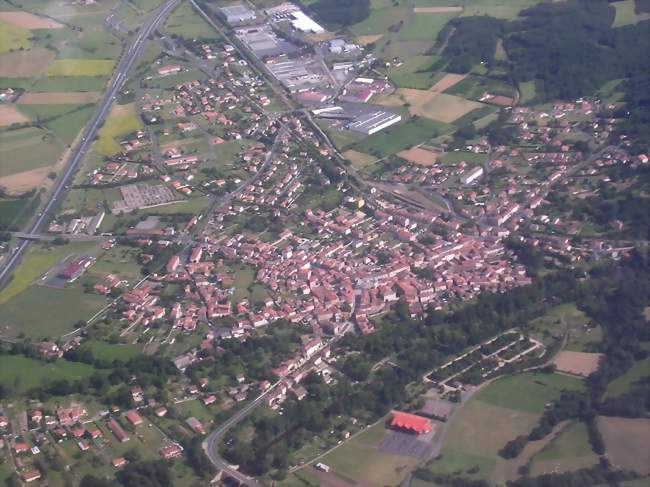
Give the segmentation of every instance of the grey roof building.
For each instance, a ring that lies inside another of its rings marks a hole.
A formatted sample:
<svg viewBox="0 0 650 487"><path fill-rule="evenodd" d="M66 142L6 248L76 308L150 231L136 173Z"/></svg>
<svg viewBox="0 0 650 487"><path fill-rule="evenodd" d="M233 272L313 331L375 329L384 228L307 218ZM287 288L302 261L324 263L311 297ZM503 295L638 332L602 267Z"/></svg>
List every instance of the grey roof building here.
<svg viewBox="0 0 650 487"><path fill-rule="evenodd" d="M220 8L220 11L225 20L230 24L233 25L253 20L256 18L255 12L251 10L243 4L235 4Z"/></svg>

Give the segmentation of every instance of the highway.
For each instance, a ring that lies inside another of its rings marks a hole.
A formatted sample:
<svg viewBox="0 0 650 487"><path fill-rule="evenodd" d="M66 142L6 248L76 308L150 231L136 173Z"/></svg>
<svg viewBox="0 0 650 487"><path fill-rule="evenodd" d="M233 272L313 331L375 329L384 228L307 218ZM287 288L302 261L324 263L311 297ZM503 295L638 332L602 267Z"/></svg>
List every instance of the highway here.
<svg viewBox="0 0 650 487"><path fill-rule="evenodd" d="M181 0L168 0L158 8L147 23L141 27L131 45L126 48L114 71L103 98L100 102L96 111L84 130L81 140L73 149L69 159L62 173L55 183L39 213L30 222L25 229L24 234L38 234L44 224L51 216L50 212L62 201L71 180L90 148L98 131L105 119L115 98L126 82L128 73L146 45L148 36L162 23ZM32 242L31 240L23 240L0 264L0 287L5 284L14 269L26 253Z"/></svg>

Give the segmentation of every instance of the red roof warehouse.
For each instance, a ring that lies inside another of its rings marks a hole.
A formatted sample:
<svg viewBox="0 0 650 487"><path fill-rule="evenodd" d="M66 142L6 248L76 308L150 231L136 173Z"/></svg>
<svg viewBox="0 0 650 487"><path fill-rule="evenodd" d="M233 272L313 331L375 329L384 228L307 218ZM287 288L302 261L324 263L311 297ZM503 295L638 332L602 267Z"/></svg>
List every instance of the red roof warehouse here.
<svg viewBox="0 0 650 487"><path fill-rule="evenodd" d="M416 433L417 434L427 433L431 431L431 427L428 419L420 416L398 411L393 411L390 426Z"/></svg>

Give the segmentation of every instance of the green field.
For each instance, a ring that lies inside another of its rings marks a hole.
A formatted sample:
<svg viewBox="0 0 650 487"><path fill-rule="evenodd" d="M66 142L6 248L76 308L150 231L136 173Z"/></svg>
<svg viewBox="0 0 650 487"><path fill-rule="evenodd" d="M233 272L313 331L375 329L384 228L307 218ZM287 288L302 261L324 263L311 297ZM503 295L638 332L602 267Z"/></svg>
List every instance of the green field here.
<svg viewBox="0 0 650 487"><path fill-rule="evenodd" d="M48 66L45 72L46 76L54 77L69 76L76 77L80 76L85 77L95 77L110 74L113 68L114 61L105 59L72 59L56 59Z"/></svg>
<svg viewBox="0 0 650 487"><path fill-rule="evenodd" d="M95 108L94 104L80 105L19 105L19 110L36 122L45 122L45 125L67 144L71 144L79 132L92 116Z"/></svg>
<svg viewBox="0 0 650 487"><path fill-rule="evenodd" d="M400 31L399 39L403 41L430 41L433 45L441 29L451 20L458 15L455 13L421 13L414 15L409 24Z"/></svg>
<svg viewBox="0 0 650 487"><path fill-rule="evenodd" d="M588 468L594 465L598 462L598 456L592 450L589 441L588 431L584 422L573 422L566 427L550 443L532 458L531 476L535 476L553 472L562 472L584 468Z"/></svg>
<svg viewBox="0 0 650 487"><path fill-rule="evenodd" d="M107 119L99 132L98 138L93 149L101 155L112 156L121 152L122 148L118 142L122 137L142 128L142 123L140 119L136 114L134 105L132 103L127 105L117 105L112 108Z"/></svg>
<svg viewBox="0 0 650 487"><path fill-rule="evenodd" d="M127 361L140 353L139 347L129 344L110 344L106 342L95 340L90 340L88 341L84 341L80 349L82 350L90 350L95 358L108 361L117 360Z"/></svg>
<svg viewBox="0 0 650 487"><path fill-rule="evenodd" d="M165 26L165 30L170 33L188 39L213 38L216 36L215 30L201 17L194 11L189 3L182 3L170 16Z"/></svg>
<svg viewBox="0 0 650 487"><path fill-rule="evenodd" d="M573 304L565 304L550 309L545 315L536 319L525 325L525 329L546 344L551 345L554 341L553 336L560 336L565 333L568 333L565 349L573 351L583 351L585 352L594 351L596 344L602 340L602 330L600 326L593 326L588 329L585 325L590 323L589 318Z"/></svg>
<svg viewBox="0 0 650 487"><path fill-rule="evenodd" d="M505 82L489 78L474 76L469 76L445 91L445 93L455 95L461 96L465 98L477 100L486 92L496 95L502 95L511 97L515 94L513 88Z"/></svg>
<svg viewBox="0 0 650 487"><path fill-rule="evenodd" d="M381 157L391 155L445 133L449 132L453 130L453 126L441 122L437 122L423 117L415 117L399 125L390 127L377 134L372 135L360 142L353 145L351 149Z"/></svg>
<svg viewBox="0 0 650 487"><path fill-rule="evenodd" d="M345 479L369 485L397 485L418 462L416 458L385 453L379 450L377 446L387 433L385 424L381 421L360 435L353 438L323 457L319 461L329 466L334 474Z"/></svg>
<svg viewBox="0 0 650 487"><path fill-rule="evenodd" d="M437 56L427 55L413 55L403 60L403 64L399 67L389 68L388 73L390 80L399 88L428 89L443 76L428 69L438 59Z"/></svg>
<svg viewBox="0 0 650 487"><path fill-rule="evenodd" d="M358 35L386 34L390 26L398 25L400 21L404 20L407 14L406 9L402 6L394 6L390 5L379 8L373 8L368 18L352 26L351 30L353 34Z"/></svg>
<svg viewBox="0 0 650 487"><path fill-rule="evenodd" d="M49 247L38 245L32 246L14 273L13 278L5 287L0 290L0 305L3 305L23 291L34 281L40 277L51 267L66 256L70 256L80 252L87 251L95 245L94 243L74 243L63 246Z"/></svg>
<svg viewBox="0 0 650 487"><path fill-rule="evenodd" d="M9 228L23 211L25 210L28 205L30 200L27 198L22 199L0 199L0 228Z"/></svg>
<svg viewBox="0 0 650 487"><path fill-rule="evenodd" d="M558 374L535 374L527 373L506 377L495 381L475 395L474 400L495 406L502 407L514 410L534 413L541 412L547 403L559 397L563 390L580 390L584 388L584 384L580 379Z"/></svg>
<svg viewBox="0 0 650 487"><path fill-rule="evenodd" d="M20 27L0 20L0 53L10 51L10 50L25 49L29 48L31 44L30 39L31 35L29 30Z"/></svg>
<svg viewBox="0 0 650 487"><path fill-rule="evenodd" d="M48 363L28 358L21 355L0 355L0 384L19 393L25 392L33 388L48 384L54 380L68 380L72 381L92 375L95 369L90 365L62 360Z"/></svg>
<svg viewBox="0 0 650 487"><path fill-rule="evenodd" d="M54 289L36 285L28 288L2 304L0 308L0 326L5 334L14 335L22 333L33 338L57 337L73 331L78 320L86 320L108 303L105 297L92 294L80 294L80 289L75 288L65 289Z"/></svg>
<svg viewBox="0 0 650 487"><path fill-rule="evenodd" d="M36 91L103 91L106 84L106 77L102 76L61 76L57 77L44 77L34 80L30 80L31 90Z"/></svg>
<svg viewBox="0 0 650 487"><path fill-rule="evenodd" d="M0 177L7 176L55 164L63 149L63 145L53 136L38 128L32 127L0 132Z"/></svg>
<svg viewBox="0 0 650 487"><path fill-rule="evenodd" d="M608 384L605 398L617 396L625 393L630 390L634 383L645 377L650 376L650 356L642 360L635 361L632 367L624 374ZM650 351L650 343L647 342L642 345L645 350Z"/></svg>

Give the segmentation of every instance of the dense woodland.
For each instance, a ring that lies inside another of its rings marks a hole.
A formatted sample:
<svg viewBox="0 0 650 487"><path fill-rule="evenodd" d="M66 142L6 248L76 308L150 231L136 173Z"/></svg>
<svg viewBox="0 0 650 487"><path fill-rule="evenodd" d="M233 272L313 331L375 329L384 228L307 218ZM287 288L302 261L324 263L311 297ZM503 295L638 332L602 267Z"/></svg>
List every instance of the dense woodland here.
<svg viewBox="0 0 650 487"><path fill-rule="evenodd" d="M364 20L370 15L370 0L319 0L308 7L315 13L318 19L333 26L349 26Z"/></svg>

